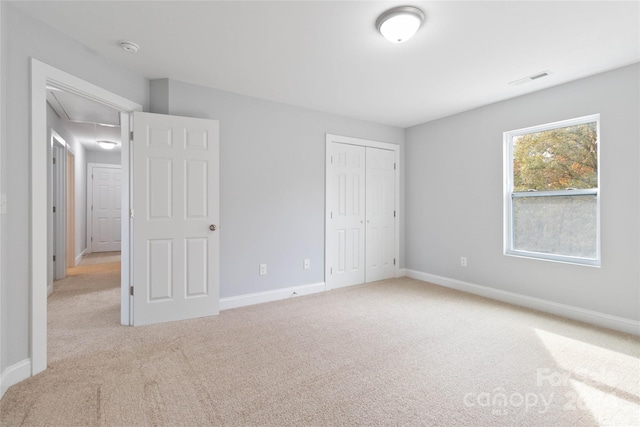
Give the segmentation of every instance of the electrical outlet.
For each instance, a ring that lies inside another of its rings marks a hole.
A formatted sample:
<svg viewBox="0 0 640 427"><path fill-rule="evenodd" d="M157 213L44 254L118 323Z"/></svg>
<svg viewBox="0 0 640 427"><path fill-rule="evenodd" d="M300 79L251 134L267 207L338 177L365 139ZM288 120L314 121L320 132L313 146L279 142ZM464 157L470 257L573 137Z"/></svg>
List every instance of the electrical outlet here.
<svg viewBox="0 0 640 427"><path fill-rule="evenodd" d="M467 267L467 257L464 257L464 256L460 258L460 265L463 267Z"/></svg>
<svg viewBox="0 0 640 427"><path fill-rule="evenodd" d="M303 267L306 271L306 269L310 269L310 264L311 266L310 259L304 259Z"/></svg>
<svg viewBox="0 0 640 427"><path fill-rule="evenodd" d="M260 264L259 269L259 274L262 275L266 275L267 273L267 264Z"/></svg>

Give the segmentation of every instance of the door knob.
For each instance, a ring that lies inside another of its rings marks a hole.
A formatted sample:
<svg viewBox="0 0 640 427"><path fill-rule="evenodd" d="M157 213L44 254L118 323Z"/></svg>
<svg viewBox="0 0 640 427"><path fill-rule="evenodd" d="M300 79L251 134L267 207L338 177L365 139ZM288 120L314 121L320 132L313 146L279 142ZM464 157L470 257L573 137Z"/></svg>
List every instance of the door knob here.
<svg viewBox="0 0 640 427"><path fill-rule="evenodd" d="M216 229L216 225L212 224L209 226L209 228L211 231L215 231Z"/></svg>

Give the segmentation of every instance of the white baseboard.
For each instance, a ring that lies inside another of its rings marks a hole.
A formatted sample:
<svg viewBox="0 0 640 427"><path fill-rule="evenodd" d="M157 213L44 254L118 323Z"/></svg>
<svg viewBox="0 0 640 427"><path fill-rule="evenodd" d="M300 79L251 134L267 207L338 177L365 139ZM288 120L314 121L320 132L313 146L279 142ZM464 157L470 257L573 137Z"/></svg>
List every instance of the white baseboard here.
<svg viewBox="0 0 640 427"><path fill-rule="evenodd" d="M557 315L634 335L640 335L640 321L620 317L582 308L510 292L462 281L408 269L405 270L408 277L446 287L525 307Z"/></svg>
<svg viewBox="0 0 640 427"><path fill-rule="evenodd" d="M0 376L0 398L2 398L9 387L22 381L30 377L31 375L31 359L26 359L8 367L4 370Z"/></svg>
<svg viewBox="0 0 640 427"><path fill-rule="evenodd" d="M320 282L322 283L311 284L292 287L250 294L224 298L220 299L220 311L225 310L279 300L286 299L295 296L299 296L312 294L326 291L325 282Z"/></svg>
<svg viewBox="0 0 640 427"><path fill-rule="evenodd" d="M405 268L399 268L397 272L397 276L395 277L406 277L407 275L407 269Z"/></svg>
<svg viewBox="0 0 640 427"><path fill-rule="evenodd" d="M85 254L87 249L85 248L75 259L75 266L79 265L79 264L82 259L82 258Z"/></svg>

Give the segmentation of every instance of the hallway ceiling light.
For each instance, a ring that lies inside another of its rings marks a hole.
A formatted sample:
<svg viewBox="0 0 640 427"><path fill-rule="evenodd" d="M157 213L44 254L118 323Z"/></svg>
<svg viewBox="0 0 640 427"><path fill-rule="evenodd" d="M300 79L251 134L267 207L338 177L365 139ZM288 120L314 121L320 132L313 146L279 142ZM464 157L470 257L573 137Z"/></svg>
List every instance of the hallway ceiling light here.
<svg viewBox="0 0 640 427"><path fill-rule="evenodd" d="M386 11L376 20L376 28L386 39L394 43L401 43L412 37L417 31L423 23L425 16L421 9L411 6L399 6Z"/></svg>
<svg viewBox="0 0 640 427"><path fill-rule="evenodd" d="M101 140L96 143L102 148L106 150L110 150L114 149L117 144L118 143L111 141Z"/></svg>

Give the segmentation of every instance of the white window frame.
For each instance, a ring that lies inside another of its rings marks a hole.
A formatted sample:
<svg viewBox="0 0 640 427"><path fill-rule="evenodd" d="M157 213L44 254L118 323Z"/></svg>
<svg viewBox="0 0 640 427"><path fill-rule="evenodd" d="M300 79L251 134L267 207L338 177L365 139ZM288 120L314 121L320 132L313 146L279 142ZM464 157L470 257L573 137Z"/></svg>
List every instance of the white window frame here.
<svg viewBox="0 0 640 427"><path fill-rule="evenodd" d="M504 132L504 168L504 255L513 256L597 267L601 265L600 238L600 113L592 115ZM597 144L597 151L598 165L597 174L598 188L592 189L524 192L514 192L513 165L513 139L519 136L587 123L596 122L598 139ZM520 250L514 249L513 228L513 199L521 197L583 196L585 196L583 195L596 195L596 240L596 258L587 258Z"/></svg>

